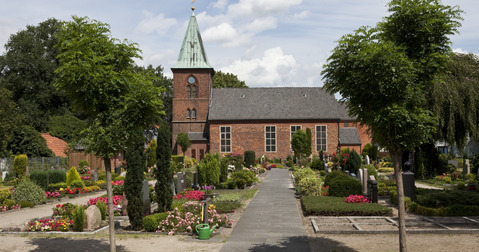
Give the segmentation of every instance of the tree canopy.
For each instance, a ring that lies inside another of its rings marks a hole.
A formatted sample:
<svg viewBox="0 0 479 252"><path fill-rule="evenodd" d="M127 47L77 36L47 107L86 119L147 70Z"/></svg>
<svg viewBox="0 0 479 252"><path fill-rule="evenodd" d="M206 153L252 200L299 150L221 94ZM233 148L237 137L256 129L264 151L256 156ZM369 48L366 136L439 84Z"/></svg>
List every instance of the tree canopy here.
<svg viewBox="0 0 479 252"><path fill-rule="evenodd" d="M221 71L217 71L213 77L213 88L248 88L248 87L244 81L240 81L237 76L231 73L224 73Z"/></svg>
<svg viewBox="0 0 479 252"><path fill-rule="evenodd" d="M1 103L0 110L0 157L6 157L10 155L8 155L7 146L8 140L13 134L14 129L21 120L21 117L18 112L17 105L13 102L12 97L12 93L4 88L0 88L0 105Z"/></svg>
<svg viewBox="0 0 479 252"><path fill-rule="evenodd" d="M187 149L191 146L191 142L189 138L188 134L180 132L179 134L178 132L177 138L176 140L178 145L181 147L184 156Z"/></svg>

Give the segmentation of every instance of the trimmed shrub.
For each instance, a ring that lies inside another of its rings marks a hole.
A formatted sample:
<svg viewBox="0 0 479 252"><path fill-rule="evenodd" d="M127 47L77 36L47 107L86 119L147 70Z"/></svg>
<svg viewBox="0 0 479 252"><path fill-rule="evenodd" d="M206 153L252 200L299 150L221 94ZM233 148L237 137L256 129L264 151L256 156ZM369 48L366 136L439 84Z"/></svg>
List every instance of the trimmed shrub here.
<svg viewBox="0 0 479 252"><path fill-rule="evenodd" d="M17 202L25 201L30 202L35 205L37 205L45 202L46 200L45 190L32 181L27 179L23 179L17 186L13 195L12 194L12 199L16 201Z"/></svg>
<svg viewBox="0 0 479 252"><path fill-rule="evenodd" d="M201 161L199 165L198 166L198 176L199 184L203 186L204 185L217 185L219 182L220 171L219 156L210 154L208 153Z"/></svg>
<svg viewBox="0 0 479 252"><path fill-rule="evenodd" d="M294 167L294 161L293 160L289 160L286 162L286 166L292 168L290 167Z"/></svg>
<svg viewBox="0 0 479 252"><path fill-rule="evenodd" d="M1 188L0 191L0 204L1 204L7 199L11 199L11 193L10 189L6 188Z"/></svg>
<svg viewBox="0 0 479 252"><path fill-rule="evenodd" d="M38 185L45 190L46 190L49 183L48 172L46 171L35 171L30 174L30 179Z"/></svg>
<svg viewBox="0 0 479 252"><path fill-rule="evenodd" d="M368 178L371 174L372 175L377 179L377 171L375 167L373 166L375 165L370 164L368 165L364 165L360 167L364 169L365 168L366 168L368 172Z"/></svg>
<svg viewBox="0 0 479 252"><path fill-rule="evenodd" d="M10 208L16 204L15 200L9 199L5 199L3 202L3 204L8 206L8 208Z"/></svg>
<svg viewBox="0 0 479 252"><path fill-rule="evenodd" d="M61 183L49 184L47 187L47 191L51 191L52 192L56 190L60 190L62 187L63 189L67 188L67 186L66 182L59 182Z"/></svg>
<svg viewBox="0 0 479 252"><path fill-rule="evenodd" d="M333 171L328 173L325 178L324 185L325 186L329 186L331 185L331 181L335 178L340 176L344 176L347 177L347 175L343 172L339 170L335 170Z"/></svg>
<svg viewBox="0 0 479 252"><path fill-rule="evenodd" d="M220 176L219 180L220 184L227 181L228 177L228 172L229 158L227 157L223 157L220 161Z"/></svg>
<svg viewBox="0 0 479 252"><path fill-rule="evenodd" d="M344 197L330 197L310 196L302 197L301 202L305 215L337 216L391 216L392 212L391 208L386 207L379 204L372 203L362 204L354 204L346 203Z"/></svg>
<svg viewBox="0 0 479 252"><path fill-rule="evenodd" d="M107 212L107 207L106 203L102 202L104 201L98 200L95 205L99 208L101 214L101 218L102 220L106 220Z"/></svg>
<svg viewBox="0 0 479 252"><path fill-rule="evenodd" d="M17 178L21 178L25 176L26 174L26 170L28 163L28 159L27 155L23 154L15 156L13 165L14 167L14 171L16 175Z"/></svg>
<svg viewBox="0 0 479 252"><path fill-rule="evenodd" d="M459 182L457 185L457 189L460 190L464 190L466 186L465 186L464 182Z"/></svg>
<svg viewBox="0 0 479 252"><path fill-rule="evenodd" d="M81 180L75 180L71 182L70 187L71 188L84 188L85 186L84 182Z"/></svg>
<svg viewBox="0 0 479 252"><path fill-rule="evenodd" d="M339 176L330 181L329 190L329 195L331 196L342 197L346 197L352 194L357 195L361 195L362 193L362 186L360 181L354 178L347 176Z"/></svg>
<svg viewBox="0 0 479 252"><path fill-rule="evenodd" d="M61 170L48 170L48 172L49 184L53 184L62 182L66 182L66 172Z"/></svg>
<svg viewBox="0 0 479 252"><path fill-rule="evenodd" d="M244 152L244 161L245 167L250 168L255 166L255 152L251 150L248 150Z"/></svg>
<svg viewBox="0 0 479 252"><path fill-rule="evenodd" d="M66 182L69 187L73 181L77 180L81 180L81 178L78 172L75 167L71 167L67 173L66 178Z"/></svg>
<svg viewBox="0 0 479 252"><path fill-rule="evenodd" d="M358 171L361 166L361 158L359 154L354 150L353 150L349 152L348 160L346 162L344 168L344 170L348 170L352 173L358 174Z"/></svg>
<svg viewBox="0 0 479 252"><path fill-rule="evenodd" d="M23 208L32 208L36 205L31 202L27 201L21 201L17 203L22 206L20 207Z"/></svg>
<svg viewBox="0 0 479 252"><path fill-rule="evenodd" d="M149 215L143 218L143 227L146 232L154 232L157 230L160 223L162 221L166 219L168 215L168 213L158 213L150 215Z"/></svg>
<svg viewBox="0 0 479 252"><path fill-rule="evenodd" d="M84 228L84 225L86 220L85 213L85 209L84 207L80 205L81 206L76 206L76 208L73 217L74 222L73 226L73 230L75 231L82 232Z"/></svg>
<svg viewBox="0 0 479 252"><path fill-rule="evenodd" d="M306 196L320 196L321 194L321 187L322 183L321 179L316 177L317 176L307 176L303 178L302 178L298 184L297 185L299 186L301 195Z"/></svg>
<svg viewBox="0 0 479 252"><path fill-rule="evenodd" d="M240 189L244 189L245 187L253 185L253 184L256 180L256 175L254 172L246 170L239 170L241 171L237 171L233 172L232 177L233 181L234 181L237 188Z"/></svg>
<svg viewBox="0 0 479 252"><path fill-rule="evenodd" d="M312 162L311 165L311 169L318 170L323 170L324 172L324 165L320 158L319 157L315 157Z"/></svg>
<svg viewBox="0 0 479 252"><path fill-rule="evenodd" d="M296 184L300 183L301 180L306 177L311 176L315 176L315 172L310 168L301 168L294 172L293 173L295 182L294 180L295 185Z"/></svg>

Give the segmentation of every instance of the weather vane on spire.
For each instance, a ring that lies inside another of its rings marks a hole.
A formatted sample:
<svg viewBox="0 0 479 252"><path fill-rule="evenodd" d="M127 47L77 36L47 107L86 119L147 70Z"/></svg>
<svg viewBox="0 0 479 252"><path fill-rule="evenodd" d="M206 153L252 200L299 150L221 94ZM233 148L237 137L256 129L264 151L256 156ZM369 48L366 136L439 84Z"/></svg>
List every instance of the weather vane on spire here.
<svg viewBox="0 0 479 252"><path fill-rule="evenodd" d="M192 8L193 12L195 9L194 4L196 1L197 0L192 0L192 6L193 4Z"/></svg>

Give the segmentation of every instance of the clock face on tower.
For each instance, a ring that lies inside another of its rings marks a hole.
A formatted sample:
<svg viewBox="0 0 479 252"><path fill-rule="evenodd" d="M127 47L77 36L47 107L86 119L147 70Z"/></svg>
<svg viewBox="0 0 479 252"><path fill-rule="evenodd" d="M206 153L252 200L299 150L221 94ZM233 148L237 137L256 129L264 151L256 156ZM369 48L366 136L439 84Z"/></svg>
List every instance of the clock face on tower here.
<svg viewBox="0 0 479 252"><path fill-rule="evenodd" d="M195 78L193 77L189 77L188 80L189 83L191 84L195 83Z"/></svg>

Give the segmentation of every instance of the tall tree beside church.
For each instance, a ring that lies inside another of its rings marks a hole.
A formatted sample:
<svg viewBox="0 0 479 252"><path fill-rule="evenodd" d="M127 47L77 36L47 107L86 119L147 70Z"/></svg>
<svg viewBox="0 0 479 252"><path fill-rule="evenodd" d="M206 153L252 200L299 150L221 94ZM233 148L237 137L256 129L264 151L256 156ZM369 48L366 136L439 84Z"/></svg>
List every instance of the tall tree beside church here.
<svg viewBox="0 0 479 252"><path fill-rule="evenodd" d="M85 132L83 140L85 145L88 146L86 151L101 157L104 161L106 176L109 217L110 245L110 251L116 251L111 181L111 166L110 159L125 148L138 131L146 129L153 123L160 120L162 103L158 94L164 91L152 85L152 76L138 73L134 67L133 58L140 58L140 51L136 44L112 38L109 25L84 17L78 17L74 16L72 21L65 22L58 34L58 45L59 52L58 59L60 64L56 72L58 76L55 84L58 89L65 93L74 108L84 114L91 122Z"/></svg>
<svg viewBox="0 0 479 252"><path fill-rule="evenodd" d="M59 50L54 46L57 42L56 34L59 30L61 26L61 22L53 18L51 18L35 26L31 25L27 26L26 29L11 35L5 46L6 52L0 56L0 87L6 88L13 93L12 99L18 106L19 112L25 115L25 123L33 127L39 131L45 131L50 116L57 115L63 115L68 109L67 100L64 95L53 86L55 75L54 71L58 66L58 61L56 58Z"/></svg>
<svg viewBox="0 0 479 252"><path fill-rule="evenodd" d="M134 230L138 230L142 229L143 221L143 212L144 206L142 196L142 185L144 176L143 173L146 166L144 150L145 139L144 136L143 131L139 130L135 135L135 139L130 139L131 142L125 152L125 157L128 167L125 180L124 187L125 194L128 201L127 210L128 215L131 227Z"/></svg>
<svg viewBox="0 0 479 252"><path fill-rule="evenodd" d="M155 192L157 196L158 210L160 212L165 212L170 210L172 202L173 193L171 187L171 183L172 175L170 167L171 149L171 140L170 129L167 124L161 124L161 125L158 131L158 136L157 141L158 145L157 150L157 168L155 171L156 184L155 185Z"/></svg>
<svg viewBox="0 0 479 252"><path fill-rule="evenodd" d="M221 71L217 71L214 76L213 79L213 88L248 88L248 87L244 81L240 81L237 76L231 73L224 73Z"/></svg>
<svg viewBox="0 0 479 252"><path fill-rule="evenodd" d="M12 99L12 93L4 88L0 88L0 105L1 103L0 110L0 157L6 157L10 156L7 150L7 146L8 140L13 134L14 130L18 125L21 121L21 116L19 115L17 107L15 103Z"/></svg>
<svg viewBox="0 0 479 252"><path fill-rule="evenodd" d="M188 134L181 132L177 134L177 143L181 148L184 156L189 147L191 146L191 142L189 138Z"/></svg>
<svg viewBox="0 0 479 252"><path fill-rule="evenodd" d="M393 161L398 193L399 239L400 251L406 251L406 236L404 194L402 179L402 155L405 150L412 150L432 138L436 124L436 118L431 111L426 109L426 99L431 93L434 81L444 69L450 52L448 36L457 32L461 11L456 7L445 6L434 0L393 0L388 4L390 15L375 28L361 27L352 34L343 35L328 60L323 71L326 89L331 93L338 93L342 96L341 101L347 104L350 115L370 128L374 141L389 150Z"/></svg>

